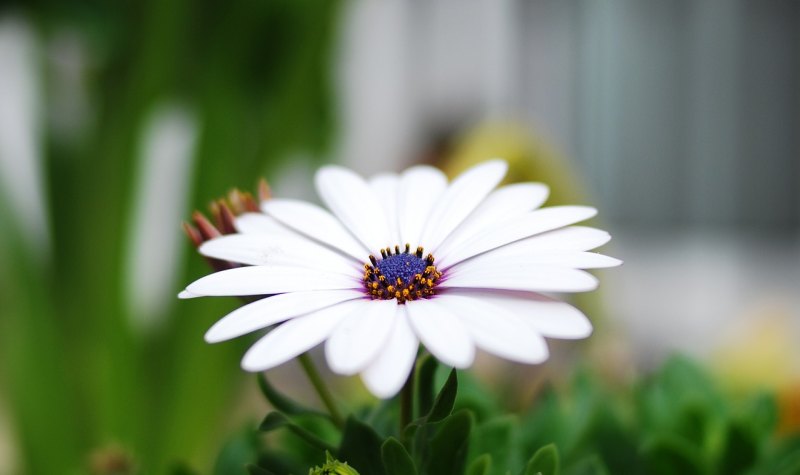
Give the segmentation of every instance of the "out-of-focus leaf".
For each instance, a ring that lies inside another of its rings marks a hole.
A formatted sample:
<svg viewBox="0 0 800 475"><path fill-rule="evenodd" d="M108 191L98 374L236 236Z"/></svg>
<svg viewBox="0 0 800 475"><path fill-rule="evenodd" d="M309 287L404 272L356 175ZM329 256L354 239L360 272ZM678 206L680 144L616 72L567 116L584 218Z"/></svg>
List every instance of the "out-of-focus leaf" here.
<svg viewBox="0 0 800 475"><path fill-rule="evenodd" d="M424 463L422 473L429 475L440 474L446 474L458 475L464 473L467 459L470 433L473 423L471 414L467 411L459 411L442 420L438 425L438 429L430 443L430 449L427 459Z"/></svg>
<svg viewBox="0 0 800 475"><path fill-rule="evenodd" d="M570 409L568 418L562 422L564 435L558 446L561 456L576 452L583 442L592 438L589 434L593 427L601 408L609 402L599 394L596 382L593 377L584 370L578 372L572 382L572 393L569 402ZM606 412L610 408L605 407Z"/></svg>
<svg viewBox="0 0 800 475"><path fill-rule="evenodd" d="M533 404L534 410L524 416L520 424L521 449L526 453L526 458L541 447L550 443L554 443L560 446L566 438L564 433L567 429L567 421L559 401L559 397L552 387L547 387Z"/></svg>
<svg viewBox="0 0 800 475"><path fill-rule="evenodd" d="M436 371L438 367L438 362L431 354L426 354L421 360L418 365L416 374L417 398L417 417L421 417L431 411L436 393L434 387L434 382Z"/></svg>
<svg viewBox="0 0 800 475"><path fill-rule="evenodd" d="M274 473L266 469L257 466L252 464L247 464L246 467L247 473L250 475L275 475Z"/></svg>
<svg viewBox="0 0 800 475"><path fill-rule="evenodd" d="M289 415L315 415L323 417L330 418L330 416L322 412L302 405L285 396L272 386L267 379L265 374L262 371L257 377L260 390L265 397L277 410Z"/></svg>
<svg viewBox="0 0 800 475"><path fill-rule="evenodd" d="M295 459L304 461L309 465L313 463L318 464L324 461L324 452L319 450L318 446L309 444L289 431L282 431L277 434L279 438L272 444L274 448L291 453ZM330 446L338 446L341 438L341 432L333 423L330 419L309 415L300 415L291 417L292 422L326 442ZM267 468L278 473L282 473L268 465L262 464L260 466Z"/></svg>
<svg viewBox="0 0 800 475"><path fill-rule="evenodd" d="M639 453L639 443L636 430L624 421L611 405L611 400L606 403L606 410L598 413L594 426L585 444L602 456L603 465L611 473L643 473L644 471ZM567 460L565 455L562 460Z"/></svg>
<svg viewBox="0 0 800 475"><path fill-rule="evenodd" d="M471 412L477 425L494 417L498 414L507 412L508 405L499 402L505 399L515 399L507 393L516 391L516 386L508 386L504 385L498 386L492 385L491 391L474 372L466 371L458 374L458 392L454 406L453 411L465 409Z"/></svg>
<svg viewBox="0 0 800 475"><path fill-rule="evenodd" d="M254 463L258 460L258 454L260 447L260 441L255 432L250 430L245 430L231 439L224 445L217 458L213 472L214 475L226 475L244 472L246 465Z"/></svg>
<svg viewBox="0 0 800 475"><path fill-rule="evenodd" d="M549 444L539 449L529 460L523 473L525 475L559 475L560 471L560 463L558 450L554 444Z"/></svg>
<svg viewBox="0 0 800 475"><path fill-rule="evenodd" d="M490 455L491 460L495 462L494 470L489 473L500 475L507 469L518 470L520 465L512 460L518 448L514 437L517 420L514 416L503 415L477 425L473 431L470 446L470 453L475 455L480 454Z"/></svg>
<svg viewBox="0 0 800 475"><path fill-rule="evenodd" d="M696 446L686 440L672 434L660 434L649 438L642 444L642 452L647 464L648 473L663 475L698 475L706 473L702 455Z"/></svg>
<svg viewBox="0 0 800 475"><path fill-rule="evenodd" d="M259 426L259 430L263 432L270 432L280 428L286 428L311 445L316 447L322 450L335 451L334 447L304 428L293 422L285 415L276 411L268 413L268 414Z"/></svg>
<svg viewBox="0 0 800 475"><path fill-rule="evenodd" d="M611 475L611 473L599 457L595 454L561 470L564 475ZM635 472L614 472L617 473L642 473L637 471Z"/></svg>
<svg viewBox="0 0 800 475"><path fill-rule="evenodd" d="M725 445L719 458L719 467L717 472L722 474L735 473L741 473L753 466L757 458L758 442L751 431L750 428L737 421L733 421L726 432Z"/></svg>
<svg viewBox="0 0 800 475"><path fill-rule="evenodd" d="M185 464L178 464L173 466L169 473L171 475L198 475L198 473L187 465Z"/></svg>
<svg viewBox="0 0 800 475"><path fill-rule="evenodd" d="M752 399L743 412L743 422L749 425L754 434L760 437L767 437L775 431L778 423L778 406L774 394L761 394Z"/></svg>
<svg viewBox="0 0 800 475"><path fill-rule="evenodd" d="M273 473L277 475L294 474L303 474L307 473L309 467L323 462L325 458L323 451L318 451L316 457L310 457L297 454L292 451L287 452L285 448L281 448L281 450L274 450L269 447L261 450L256 465L259 468Z"/></svg>
<svg viewBox="0 0 800 475"><path fill-rule="evenodd" d="M431 423L440 421L451 414L455 401L458 389L458 380L456 370L452 369L444 385L437 396L430 411L426 417L427 422Z"/></svg>
<svg viewBox="0 0 800 475"><path fill-rule="evenodd" d="M346 462L364 475L386 475L382 458L382 446L383 442L378 434L369 426L357 420L351 416L346 420L342 439L337 458L341 461Z"/></svg>
<svg viewBox="0 0 800 475"><path fill-rule="evenodd" d="M381 448L381 454L384 467L387 475L417 475L417 470L413 461L410 455L405 448L397 439L390 437L383 444Z"/></svg>
<svg viewBox="0 0 800 475"><path fill-rule="evenodd" d="M793 475L800 474L800 433L778 441L767 450L762 456L757 468L749 472L753 475Z"/></svg>
<svg viewBox="0 0 800 475"><path fill-rule="evenodd" d="M492 457L490 454L486 453L474 459L470 464L466 472L466 475L488 475L491 473L492 463Z"/></svg>

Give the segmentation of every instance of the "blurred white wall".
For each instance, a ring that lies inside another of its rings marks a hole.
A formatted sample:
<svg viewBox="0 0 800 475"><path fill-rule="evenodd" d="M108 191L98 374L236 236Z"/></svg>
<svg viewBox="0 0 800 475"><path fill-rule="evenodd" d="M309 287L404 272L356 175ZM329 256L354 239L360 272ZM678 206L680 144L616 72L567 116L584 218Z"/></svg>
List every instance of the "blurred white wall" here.
<svg viewBox="0 0 800 475"><path fill-rule="evenodd" d="M577 162L606 216L632 227L762 226L772 232L791 232L800 226L800 58L800 3L787 0L752 2L737 0L654 2L623 0L596 2L545 0L448 0L437 2L410 2L391 0L382 2L356 1L348 3L344 16L337 75L341 101L342 136L337 156L366 173L400 166L416 154L437 131L456 131L487 118L519 119L548 138Z"/></svg>

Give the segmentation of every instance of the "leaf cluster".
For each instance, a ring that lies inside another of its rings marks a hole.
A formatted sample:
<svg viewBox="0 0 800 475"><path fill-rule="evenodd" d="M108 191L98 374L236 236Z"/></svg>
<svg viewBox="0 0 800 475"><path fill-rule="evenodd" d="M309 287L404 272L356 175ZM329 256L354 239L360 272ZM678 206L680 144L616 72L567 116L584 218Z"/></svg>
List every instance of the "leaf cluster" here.
<svg viewBox="0 0 800 475"><path fill-rule="evenodd" d="M246 462L250 474L305 474L310 467L324 462L326 451L364 475L581 475L634 474L731 475L791 475L800 473L800 436L781 438L775 435L778 413L773 397L763 394L744 400L733 400L715 387L710 377L688 359L677 357L668 361L661 370L630 388L612 389L588 371L579 371L567 388L548 387L522 414L511 414L496 402L493 393L464 374L460 392L457 371L440 368L434 359L427 357L418 362L415 379L414 420L399 428L399 401L388 401L352 414L340 429L325 414L297 405L261 379L262 392L277 410L268 414L260 425L261 432L278 432L281 437L267 441L249 431L223 450L216 474L241 473ZM247 458L242 458L243 439L250 443Z"/></svg>

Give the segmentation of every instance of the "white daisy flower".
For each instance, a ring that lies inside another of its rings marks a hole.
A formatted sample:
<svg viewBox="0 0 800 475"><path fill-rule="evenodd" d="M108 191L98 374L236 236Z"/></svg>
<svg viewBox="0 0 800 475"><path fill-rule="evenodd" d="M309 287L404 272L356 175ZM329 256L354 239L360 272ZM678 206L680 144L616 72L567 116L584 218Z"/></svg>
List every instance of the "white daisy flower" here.
<svg viewBox="0 0 800 475"><path fill-rule="evenodd" d="M574 307L542 293L587 292L597 287L597 279L583 269L619 266L620 260L587 251L609 242L608 232L572 225L596 215L594 207L560 206L539 209L549 195L547 186L537 183L521 183L496 188L508 170L505 161L495 160L475 166L449 183L442 172L429 166L415 166L399 174L380 174L367 180L340 166L325 166L315 175L318 193L330 211L303 201L270 199L261 204L262 213L246 213L235 219L237 232L204 242L199 249L204 256L246 265L212 274L191 283L180 296L268 296L235 310L214 324L206 334L207 342L223 341L278 324L247 351L241 364L247 371L263 371L281 364L324 342L327 363L334 372L345 375L360 374L367 388L378 397L388 398L400 391L414 364L420 342L441 362L460 369L471 365L477 348L513 361L535 364L547 360L548 350L544 337L570 339L587 337L593 329L588 319Z"/></svg>

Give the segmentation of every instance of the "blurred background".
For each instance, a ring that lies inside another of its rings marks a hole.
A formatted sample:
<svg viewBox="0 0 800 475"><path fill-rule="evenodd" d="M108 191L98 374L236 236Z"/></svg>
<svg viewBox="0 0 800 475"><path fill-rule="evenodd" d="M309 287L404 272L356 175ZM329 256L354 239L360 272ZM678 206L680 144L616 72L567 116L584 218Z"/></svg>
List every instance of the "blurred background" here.
<svg viewBox="0 0 800 475"><path fill-rule="evenodd" d="M312 172L323 162L341 162L366 175L422 162L434 163L453 173L479 160L501 155L511 163L510 179L544 181L554 189L551 203L590 203L601 209L598 224L615 235L605 252L625 260L625 267L602 275L602 289L577 302L596 320L597 335L583 343L567 342L614 375L648 370L677 350L702 360L736 391L760 386L800 396L800 177L800 3L789 1L712 0L696 2L470 0L465 2L276 0L270 2L34 0L0 4L0 474L109 473L130 463L159 474L181 462L202 469L211 465L221 438L261 416L253 402L254 381L237 368L248 339L211 346L201 338L213 321L238 304L231 298L180 302L174 297L186 283L208 271L180 231L180 222L233 187L252 189L261 175L268 179L276 195L314 199ZM570 351L557 344L553 367L570 364ZM338 384L363 393L356 379ZM280 369L290 381L296 372L289 366Z"/></svg>

